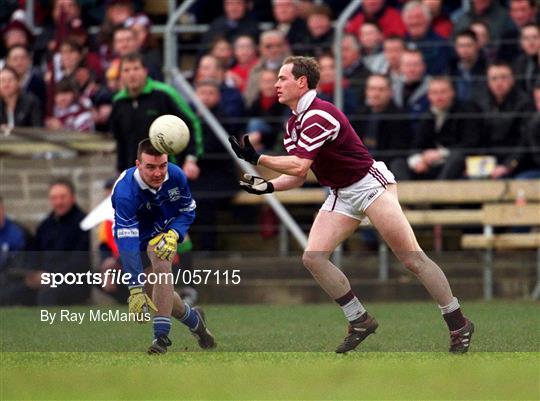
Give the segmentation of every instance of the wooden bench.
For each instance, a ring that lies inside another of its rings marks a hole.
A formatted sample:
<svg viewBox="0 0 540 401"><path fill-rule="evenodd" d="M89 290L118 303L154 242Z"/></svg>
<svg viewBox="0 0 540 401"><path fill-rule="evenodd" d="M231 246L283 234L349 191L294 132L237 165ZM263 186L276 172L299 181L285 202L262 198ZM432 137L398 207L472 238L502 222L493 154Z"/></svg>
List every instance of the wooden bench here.
<svg viewBox="0 0 540 401"><path fill-rule="evenodd" d="M515 201L519 191L527 202L540 202L540 180L520 181L437 181L405 182L397 184L400 202L404 207L406 215L412 225L483 225L483 212L479 206L487 202L504 202ZM281 192L274 193L277 199L285 205L321 205L329 194L325 188L318 187L316 188L302 188ZM265 202L265 196L252 195L242 191L234 198L234 203L244 205L257 205ZM455 208L436 210L431 209L431 205L462 205L464 204L479 205L478 209L459 209ZM407 210L407 206L423 206L427 208L422 210ZM265 172L261 170L261 175L268 176Z"/></svg>
<svg viewBox="0 0 540 401"><path fill-rule="evenodd" d="M403 182L398 184L398 191L400 202L410 223L414 226L431 226L438 228L445 226L483 226L486 212L481 208L484 203L514 202L519 195L527 202L540 202L540 180L459 180L457 181L427 181ZM322 204L328 195L328 191L324 188L301 188L288 191L275 193L276 198L286 205L309 205L318 206ZM387 279L389 267L388 250L382 242L379 251L379 278L383 280ZM265 202L265 196L251 195L242 191L235 197L235 204L256 205ZM286 252L288 239L286 230L282 227L280 231L280 251ZM267 179L277 176L262 167L259 174ZM440 249L440 230L435 230L435 249ZM458 209L453 205L478 205L473 209ZM439 209L432 209L433 205L446 205L451 208ZM408 210L408 206L414 206L415 210ZM507 241L504 236L498 241ZM528 236L526 241L535 241Z"/></svg>
<svg viewBox="0 0 540 401"><path fill-rule="evenodd" d="M462 236L462 248L467 249L485 249L483 273L484 277L484 298L490 300L493 296L493 255L495 250L512 249L537 249L537 283L531 295L536 300L540 295L540 232L494 234L494 227L540 227L540 203L531 203L520 205L513 203L504 203L502 204L485 204L482 209L483 216L482 221L484 227L483 234L471 234Z"/></svg>

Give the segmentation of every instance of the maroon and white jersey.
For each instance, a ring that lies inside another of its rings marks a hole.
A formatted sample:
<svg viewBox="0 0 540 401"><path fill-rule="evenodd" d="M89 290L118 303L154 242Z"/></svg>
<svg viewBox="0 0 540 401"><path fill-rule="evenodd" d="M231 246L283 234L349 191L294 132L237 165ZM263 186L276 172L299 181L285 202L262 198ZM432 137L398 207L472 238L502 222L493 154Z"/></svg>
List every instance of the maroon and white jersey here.
<svg viewBox="0 0 540 401"><path fill-rule="evenodd" d="M344 114L332 104L316 97L316 90L311 90L302 96L298 103L297 108L286 124L286 133L284 137L284 145L288 154L301 158L313 160L312 169L320 184L333 188L341 188L346 187L362 179L368 172L374 160Z"/></svg>
<svg viewBox="0 0 540 401"><path fill-rule="evenodd" d="M84 132L93 132L95 128L92 113L92 104L89 98L82 97L66 108L62 108L55 106L53 112L53 116L59 119L62 124L63 129Z"/></svg>

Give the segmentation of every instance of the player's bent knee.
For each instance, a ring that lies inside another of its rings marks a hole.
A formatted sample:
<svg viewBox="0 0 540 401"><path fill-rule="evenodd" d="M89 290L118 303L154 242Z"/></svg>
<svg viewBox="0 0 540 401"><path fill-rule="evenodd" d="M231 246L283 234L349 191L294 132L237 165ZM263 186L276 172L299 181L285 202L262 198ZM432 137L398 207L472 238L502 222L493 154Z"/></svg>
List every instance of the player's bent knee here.
<svg viewBox="0 0 540 401"><path fill-rule="evenodd" d="M405 267L407 269L416 275L420 274L425 265L425 257L422 252L407 252L402 255L398 256L401 261Z"/></svg>
<svg viewBox="0 0 540 401"><path fill-rule="evenodd" d="M312 272L317 270L319 267L323 266L325 262L329 259L330 254L328 252L320 251L304 251L302 258L302 262L305 267Z"/></svg>

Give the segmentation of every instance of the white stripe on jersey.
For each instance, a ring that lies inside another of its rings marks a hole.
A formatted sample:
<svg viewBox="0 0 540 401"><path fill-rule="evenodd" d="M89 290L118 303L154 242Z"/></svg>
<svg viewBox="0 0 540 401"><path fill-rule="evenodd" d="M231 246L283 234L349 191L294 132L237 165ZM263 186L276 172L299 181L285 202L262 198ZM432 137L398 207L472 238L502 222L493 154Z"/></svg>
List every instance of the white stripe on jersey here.
<svg viewBox="0 0 540 401"><path fill-rule="evenodd" d="M289 146L288 146L285 148L287 152L289 152L297 147L295 146L297 145L293 144Z"/></svg>
<svg viewBox="0 0 540 401"><path fill-rule="evenodd" d="M324 129L320 124L316 123L315 123L305 128L304 131L309 128L316 126L320 127L323 131L323 133L315 138L311 138L306 135L306 134L303 133L299 136L305 141L309 143L312 143L324 138L325 138L335 133L335 129L327 130Z"/></svg>
<svg viewBox="0 0 540 401"><path fill-rule="evenodd" d="M314 109L316 110L310 110L305 113L305 114L302 118L302 122L313 116L317 116L321 117L325 119L330 123L337 129L339 130L340 129L340 125L339 121L326 111L318 109Z"/></svg>
<svg viewBox="0 0 540 401"><path fill-rule="evenodd" d="M322 146L325 142L326 141L321 141L315 144L310 146L306 144L300 139L298 142L298 145L303 148L307 150L309 152Z"/></svg>
<svg viewBox="0 0 540 401"><path fill-rule="evenodd" d="M292 142L292 138L284 138L284 145L287 145L288 143Z"/></svg>

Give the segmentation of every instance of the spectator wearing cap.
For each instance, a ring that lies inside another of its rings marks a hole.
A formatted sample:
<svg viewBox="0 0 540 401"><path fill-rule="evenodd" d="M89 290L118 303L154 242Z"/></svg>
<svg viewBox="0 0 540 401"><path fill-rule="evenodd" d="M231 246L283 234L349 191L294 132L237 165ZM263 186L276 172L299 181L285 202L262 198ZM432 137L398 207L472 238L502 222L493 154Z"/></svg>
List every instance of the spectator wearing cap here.
<svg viewBox="0 0 540 401"><path fill-rule="evenodd" d="M40 102L33 94L21 92L20 79L15 70L8 66L6 66L0 70L0 125L8 128L19 127L38 127L43 125L42 112L42 108Z"/></svg>
<svg viewBox="0 0 540 401"><path fill-rule="evenodd" d="M398 10L385 4L385 0L367 0L362 2L361 11L352 18L348 23L346 27L346 32L357 35L360 27L364 22L368 21L377 23L385 38L393 35L404 36L406 33L406 29Z"/></svg>
<svg viewBox="0 0 540 401"><path fill-rule="evenodd" d="M237 37L241 35L248 35L257 40L259 35L258 21L249 16L247 12L247 0L223 0L224 15L215 19L210 25L208 31L204 34L202 39L203 51L206 51L214 39L219 36L224 37L231 42Z"/></svg>
<svg viewBox="0 0 540 401"><path fill-rule="evenodd" d="M79 97L79 89L75 81L71 78L66 77L57 83L55 89L53 116L46 120L46 127L50 129L61 130L67 130L83 132L93 132L95 127L92 115L92 106L91 101L87 98Z"/></svg>
<svg viewBox="0 0 540 401"><path fill-rule="evenodd" d="M9 49L6 59L6 65L14 69L20 77L20 81L21 91L24 93L31 93L40 101L43 111L46 103L46 86L41 72L32 66L32 59L28 48L20 45L15 45Z"/></svg>
<svg viewBox="0 0 540 401"><path fill-rule="evenodd" d="M422 53L427 69L427 74L441 74L446 70L448 62L450 58L450 49L445 39L439 35L432 29L431 24L432 17L429 8L419 1L414 0L407 3L402 10L402 17L407 29L407 33L405 37L406 42L410 47L419 49Z"/></svg>

